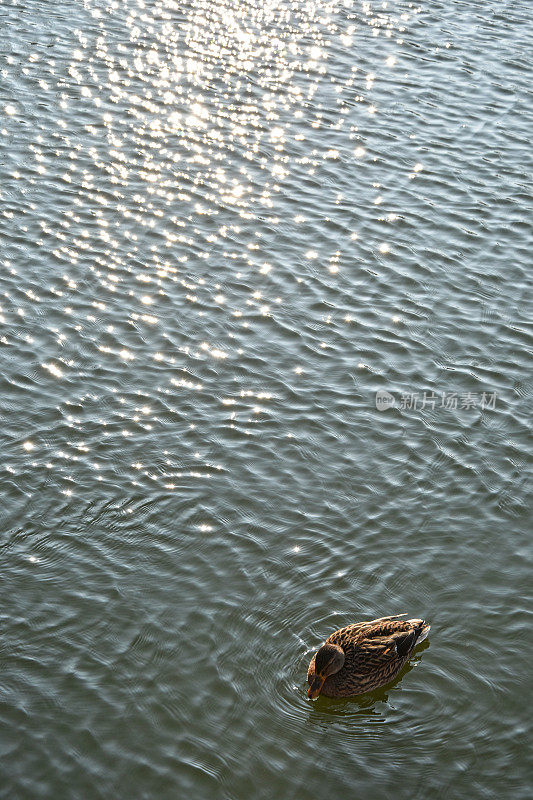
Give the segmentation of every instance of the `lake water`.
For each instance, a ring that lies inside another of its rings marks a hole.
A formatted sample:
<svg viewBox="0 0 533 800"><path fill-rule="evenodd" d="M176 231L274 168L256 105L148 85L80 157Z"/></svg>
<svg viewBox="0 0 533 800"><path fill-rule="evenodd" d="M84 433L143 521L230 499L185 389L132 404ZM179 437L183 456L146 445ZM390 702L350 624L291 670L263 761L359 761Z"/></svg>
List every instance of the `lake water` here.
<svg viewBox="0 0 533 800"><path fill-rule="evenodd" d="M530 537L531 281L531 5L525 0L438 0L370 2L311 0L145 0L6 0L0 3L0 331L1 413L0 796L5 799L190 798L233 800L336 798L530 798L531 550ZM399 611L429 619L433 631L395 685L356 700L306 700L305 674L313 650L335 627Z"/></svg>

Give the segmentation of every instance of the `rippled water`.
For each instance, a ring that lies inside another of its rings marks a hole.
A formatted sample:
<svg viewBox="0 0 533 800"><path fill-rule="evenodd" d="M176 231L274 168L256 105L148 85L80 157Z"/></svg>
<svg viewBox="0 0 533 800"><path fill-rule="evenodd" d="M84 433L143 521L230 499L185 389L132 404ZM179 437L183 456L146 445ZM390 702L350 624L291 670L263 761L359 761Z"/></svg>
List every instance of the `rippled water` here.
<svg viewBox="0 0 533 800"><path fill-rule="evenodd" d="M523 0L427 0L408 2L93 0L3 0L0 4L0 194L1 541L3 561L0 648L1 797L11 798L394 798L530 798L532 773L527 749L530 621L529 465L531 271L531 6ZM356 620L404 611L431 620L431 635L394 686L354 700L305 699L305 673L312 651L335 628ZM376 391L386 398L393 408L376 409Z"/></svg>

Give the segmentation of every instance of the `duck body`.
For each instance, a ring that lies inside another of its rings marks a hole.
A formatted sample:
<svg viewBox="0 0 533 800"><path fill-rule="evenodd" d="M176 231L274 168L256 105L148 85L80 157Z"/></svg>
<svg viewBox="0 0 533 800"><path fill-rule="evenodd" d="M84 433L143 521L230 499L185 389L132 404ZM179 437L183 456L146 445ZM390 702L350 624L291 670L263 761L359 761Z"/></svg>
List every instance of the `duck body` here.
<svg viewBox="0 0 533 800"><path fill-rule="evenodd" d="M308 697L315 699L319 694L332 698L351 697L371 691L392 681L410 658L416 646L426 638L431 626L421 619L402 620L403 614L353 624L335 631L314 655L309 666L307 678L309 684Z"/></svg>

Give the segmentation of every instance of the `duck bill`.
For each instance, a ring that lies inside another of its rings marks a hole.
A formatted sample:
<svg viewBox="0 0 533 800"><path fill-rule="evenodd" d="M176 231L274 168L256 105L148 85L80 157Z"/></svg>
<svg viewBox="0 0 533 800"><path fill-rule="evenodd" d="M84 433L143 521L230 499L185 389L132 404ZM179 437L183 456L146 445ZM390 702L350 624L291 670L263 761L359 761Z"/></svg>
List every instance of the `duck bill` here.
<svg viewBox="0 0 533 800"><path fill-rule="evenodd" d="M307 692L307 697L311 699L316 699L320 694L320 693L325 680L326 679L316 675Z"/></svg>

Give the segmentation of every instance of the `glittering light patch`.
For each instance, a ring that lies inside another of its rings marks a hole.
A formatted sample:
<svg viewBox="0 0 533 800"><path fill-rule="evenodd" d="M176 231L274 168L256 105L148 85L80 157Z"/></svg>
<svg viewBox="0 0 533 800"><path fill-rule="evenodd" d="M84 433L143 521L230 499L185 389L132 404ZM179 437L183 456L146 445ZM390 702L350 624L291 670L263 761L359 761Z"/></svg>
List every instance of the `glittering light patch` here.
<svg viewBox="0 0 533 800"><path fill-rule="evenodd" d="M63 377L63 373L61 369L53 363L48 363L50 364L42 364L43 368L50 372L53 375L58 378L62 378Z"/></svg>
<svg viewBox="0 0 533 800"><path fill-rule="evenodd" d="M218 359L224 359L228 357L226 353L220 349L218 348L212 348L214 349L210 350L210 354L213 358Z"/></svg>

